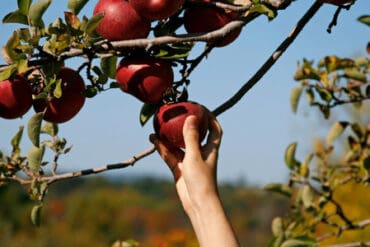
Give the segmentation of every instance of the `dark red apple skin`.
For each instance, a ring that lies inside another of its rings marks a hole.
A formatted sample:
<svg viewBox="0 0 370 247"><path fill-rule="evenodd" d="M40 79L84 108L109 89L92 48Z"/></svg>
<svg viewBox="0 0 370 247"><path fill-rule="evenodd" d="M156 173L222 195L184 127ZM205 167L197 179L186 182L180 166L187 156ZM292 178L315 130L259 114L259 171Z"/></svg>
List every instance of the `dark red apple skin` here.
<svg viewBox="0 0 370 247"><path fill-rule="evenodd" d="M185 148L183 133L183 128L184 122L187 117L194 114L197 118L198 122L199 137L200 143L204 139L207 133L208 127L208 112L210 111L200 104L193 102L180 102L176 103L168 104L161 106L157 112L154 117L153 123L154 129L156 134L159 139L169 143L175 147L180 148Z"/></svg>
<svg viewBox="0 0 370 247"><path fill-rule="evenodd" d="M129 2L137 12L138 13L146 18L150 19L151 20L158 20L165 19L171 16L177 12L181 7L184 4L185 0L128 0Z"/></svg>
<svg viewBox="0 0 370 247"><path fill-rule="evenodd" d="M0 117L7 119L14 119L22 116L29 110L32 105L32 90L31 86L28 82L23 76L18 75L11 79L5 80L0 82Z"/></svg>
<svg viewBox="0 0 370 247"><path fill-rule="evenodd" d="M81 109L85 102L85 97L82 92L85 90L85 86L84 82L82 78L76 71L66 67L63 67L58 74L57 78L62 80L62 96L59 98L53 98L48 101L45 99L40 99L34 100L33 105L36 112L40 112L46 110L44 116L44 120L55 123L63 123L68 121L74 117Z"/></svg>
<svg viewBox="0 0 370 247"><path fill-rule="evenodd" d="M225 10L210 6L194 6L187 8L184 14L184 27L188 33L204 33L214 31L221 28L233 20L237 19L239 15L234 12L226 12ZM241 31L241 28L234 31L228 35L224 38L216 42L215 45L217 47L223 47L229 44L235 40L239 35ZM204 2L209 2L208 0Z"/></svg>
<svg viewBox="0 0 370 247"><path fill-rule="evenodd" d="M125 0L100 0L95 7L93 13L95 15L100 13L104 13L104 17L99 24L95 30L104 38L110 41L125 40L141 38L145 38L148 36L150 29L150 20L147 19L139 15L131 5Z"/></svg>
<svg viewBox="0 0 370 247"><path fill-rule="evenodd" d="M154 104L161 102L163 95L170 86L172 85L174 78L172 67L170 62L165 60L148 56L142 56L138 57L129 57L122 59L117 68L116 80L121 86L121 90L134 96L138 99L145 103Z"/></svg>

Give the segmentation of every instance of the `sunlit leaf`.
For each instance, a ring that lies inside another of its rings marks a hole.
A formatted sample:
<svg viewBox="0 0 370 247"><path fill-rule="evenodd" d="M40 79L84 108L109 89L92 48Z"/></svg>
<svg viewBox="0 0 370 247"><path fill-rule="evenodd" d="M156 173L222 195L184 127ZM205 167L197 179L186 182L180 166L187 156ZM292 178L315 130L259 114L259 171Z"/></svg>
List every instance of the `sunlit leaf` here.
<svg viewBox="0 0 370 247"><path fill-rule="evenodd" d="M44 156L45 146L41 145L43 146L39 147L34 146L30 148L27 157L28 161L28 165L31 170L34 174L38 174L39 170L40 169L43 157Z"/></svg>
<svg viewBox="0 0 370 247"><path fill-rule="evenodd" d="M359 17L358 16L358 21L369 26L370 26L370 15L363 15Z"/></svg>
<svg viewBox="0 0 370 247"><path fill-rule="evenodd" d="M309 185L304 185L302 189L302 191L301 196L304 207L307 208L311 207L313 202L313 197L314 197L312 189Z"/></svg>
<svg viewBox="0 0 370 247"><path fill-rule="evenodd" d="M11 144L13 148L13 150L18 150L19 148L20 142L23 135L24 127L25 126L20 126L18 131L11 140Z"/></svg>
<svg viewBox="0 0 370 247"><path fill-rule="evenodd" d="M315 240L309 238L303 239L304 238L300 239L291 239L284 241L280 247L300 247L315 246L317 244Z"/></svg>
<svg viewBox="0 0 370 247"><path fill-rule="evenodd" d="M15 23L27 25L28 24L28 20L27 15L23 13L19 10L13 12L11 12L4 16L2 20L3 23Z"/></svg>
<svg viewBox="0 0 370 247"><path fill-rule="evenodd" d="M69 0L68 3L68 9L73 13L77 15L78 15L81 10L85 5L88 1L89 0Z"/></svg>
<svg viewBox="0 0 370 247"><path fill-rule="evenodd" d="M63 80L60 79L56 80L55 87L55 88L53 92L53 96L59 99L60 97L61 99L63 91L62 88L62 81Z"/></svg>
<svg viewBox="0 0 370 247"><path fill-rule="evenodd" d="M12 64L14 65L7 66L4 70L0 71L0 81L3 81L8 79L13 75L16 73L17 69L17 65L16 64Z"/></svg>
<svg viewBox="0 0 370 247"><path fill-rule="evenodd" d="M290 102L291 108L294 113L296 113L298 105L299 100L302 93L302 87L296 87L292 89L290 96Z"/></svg>
<svg viewBox="0 0 370 247"><path fill-rule="evenodd" d="M56 123L46 122L46 124L44 124L41 128L41 133L45 133L53 137L57 135L58 133L58 125Z"/></svg>
<svg viewBox="0 0 370 247"><path fill-rule="evenodd" d="M22 14L27 15L31 4L32 0L17 0L19 12L20 11Z"/></svg>
<svg viewBox="0 0 370 247"><path fill-rule="evenodd" d="M262 188L265 190L278 193L289 197L292 195L292 190L289 186L285 184L275 183L271 183L266 185Z"/></svg>
<svg viewBox="0 0 370 247"><path fill-rule="evenodd" d="M334 142L336 138L340 136L348 125L350 123L346 122L342 121L343 122L335 122L331 127L328 133L326 138L326 142L330 145Z"/></svg>
<svg viewBox="0 0 370 247"><path fill-rule="evenodd" d="M295 158L295 154L297 145L296 141L295 143L291 143L286 149L285 154L285 162L287 166L290 170L294 169L295 167L299 165L299 164Z"/></svg>
<svg viewBox="0 0 370 247"><path fill-rule="evenodd" d="M41 212L43 205L44 204L39 204L37 205L32 208L31 215L31 222L36 226L40 226L41 218Z"/></svg>
<svg viewBox="0 0 370 247"><path fill-rule="evenodd" d="M41 124L43 119L44 113L42 112L40 112L33 115L28 122L28 124L27 128L29 138L33 144L34 146L39 147L40 142Z"/></svg>
<svg viewBox="0 0 370 247"><path fill-rule="evenodd" d="M277 15L277 11L270 8L267 5L263 4L256 4L247 12L248 14L253 13L257 13L262 14L267 16L269 20L270 20L274 19Z"/></svg>
<svg viewBox="0 0 370 247"><path fill-rule="evenodd" d="M86 26L82 30L88 34L92 34L93 32L99 24L102 19L104 18L104 14L103 13L99 13L90 18L86 24Z"/></svg>
<svg viewBox="0 0 370 247"><path fill-rule="evenodd" d="M31 22L32 26L41 27L42 25L42 17L46 10L47 10L51 3L51 0L39 0L39 1L34 3L30 6L29 13L29 18Z"/></svg>
<svg viewBox="0 0 370 247"><path fill-rule="evenodd" d="M343 76L346 78L358 81L365 83L367 82L367 78L365 74L361 72L357 69L353 68L354 69L346 69Z"/></svg>
<svg viewBox="0 0 370 247"><path fill-rule="evenodd" d="M284 230L283 227L283 221L281 217L275 217L272 221L271 228L273 235L276 237L282 234Z"/></svg>

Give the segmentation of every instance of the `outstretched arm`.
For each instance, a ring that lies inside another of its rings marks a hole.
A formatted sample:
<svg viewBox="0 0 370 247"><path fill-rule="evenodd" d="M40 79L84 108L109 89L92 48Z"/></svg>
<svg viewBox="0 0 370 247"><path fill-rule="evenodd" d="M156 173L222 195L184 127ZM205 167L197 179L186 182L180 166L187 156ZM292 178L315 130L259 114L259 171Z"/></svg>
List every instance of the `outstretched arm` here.
<svg viewBox="0 0 370 247"><path fill-rule="evenodd" d="M239 246L236 236L226 215L219 196L216 177L218 152L221 143L222 131L221 127L215 118L210 113L210 122L208 139L205 145L201 147L199 143L199 134L196 125L197 118L194 116L190 116L186 119L183 130L186 149L185 153L180 149L174 147L169 144L157 139L154 134L149 137L155 145L160 155L170 168L175 178L177 192L184 209L189 217L194 229L196 235L201 246L223 247L226 246L230 247Z"/></svg>

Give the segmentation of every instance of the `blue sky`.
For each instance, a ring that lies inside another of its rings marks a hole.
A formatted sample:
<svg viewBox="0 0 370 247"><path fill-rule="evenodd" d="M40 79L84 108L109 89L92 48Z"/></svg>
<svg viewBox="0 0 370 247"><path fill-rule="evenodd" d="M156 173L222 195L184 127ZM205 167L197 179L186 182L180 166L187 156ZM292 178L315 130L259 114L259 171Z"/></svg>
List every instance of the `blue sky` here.
<svg viewBox="0 0 370 247"><path fill-rule="evenodd" d="M325 123L320 115L302 101L296 115L291 112L289 102L290 91L296 84L292 78L297 66L297 62L304 58L317 61L323 56L335 54L345 57L365 55L365 47L370 38L370 29L356 20L359 15L370 14L370 2L366 0L357 0L356 4L348 11L342 11L337 24L329 35L326 30L337 7L325 5L306 27L294 43L275 65L237 105L218 117L223 128L224 134L220 155L218 172L220 181L241 181L261 185L271 182L285 181L287 177L287 170L284 164L284 150L289 143L298 141L298 157L302 158L310 151L313 137L324 136L328 127L335 119L331 119ZM60 165L63 170L69 171L90 168L125 160L149 147L148 135L153 132L151 122L142 128L138 120L141 103L134 98L118 90L103 93L92 99L88 99L80 113L70 121L60 125L60 135L66 138L73 147L72 151L67 156L60 158ZM314 1L298 0L285 10L280 12L277 18L270 23L265 17L261 17L246 26L237 40L227 47L215 49L203 63L190 75L189 99L201 103L212 110L229 98L248 80L287 35L298 20ZM171 176L169 171L157 154L152 155L140 161L133 167L106 173L123 179L138 175ZM33 113L33 109L21 119L13 120L0 119L0 150L10 151L9 141L20 125L25 125L28 119ZM67 7L67 0L54 1L46 14L49 21L62 16ZM0 33L0 45L4 44L15 26L1 24ZM0 17L16 8L16 1L10 1L0 9ZM91 16L96 1L90 0L81 14ZM30 144L24 137L24 154ZM0 57L0 64L4 63ZM76 66L72 63L66 65Z"/></svg>

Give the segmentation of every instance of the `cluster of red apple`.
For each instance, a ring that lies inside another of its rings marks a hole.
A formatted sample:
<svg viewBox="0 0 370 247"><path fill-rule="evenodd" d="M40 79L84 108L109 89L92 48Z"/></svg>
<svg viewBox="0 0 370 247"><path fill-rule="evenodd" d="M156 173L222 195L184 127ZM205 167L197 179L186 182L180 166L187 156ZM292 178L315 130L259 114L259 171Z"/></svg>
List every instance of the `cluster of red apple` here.
<svg viewBox="0 0 370 247"><path fill-rule="evenodd" d="M206 135L208 124L208 110L200 104L193 102L181 102L162 105L163 95L172 86L174 78L171 62L145 54L137 56L126 56L120 62L117 68L116 80L120 84L123 91L132 95L145 103L161 105L154 118L154 129L161 139L168 140L178 147L184 147L182 132L183 122L188 115L197 115L201 140ZM46 97L39 97L40 92L45 85L42 81L38 83L37 88L32 88L33 84L29 82L27 76L18 74L5 81L0 82L0 117L8 119L18 118L25 114L32 106L36 112L44 112L44 120L55 123L63 123L74 117L84 105L85 99L83 92L85 88L84 82L78 72L63 66L55 79L60 80L61 94L58 98L52 92ZM101 13L105 15L95 30L108 41L146 38L150 32L151 21L169 18L180 10L184 4L185 0L99 0L94 10L94 15ZM190 33L196 33L209 32L220 28L229 22L237 18L240 14L207 5L191 5L185 9L183 20L185 29ZM224 46L236 39L241 30L237 30L226 37L216 42L215 46ZM212 0L200 0L204 2L209 2Z"/></svg>
<svg viewBox="0 0 370 247"><path fill-rule="evenodd" d="M60 97L48 97L51 99L42 98L34 99L33 101L32 95L38 93L33 90L27 78L23 75L18 74L11 78L0 82L0 117L8 119L14 119L23 116L32 106L36 112L40 112L44 111L44 120L55 123L62 123L67 121L74 117L80 110L84 104L85 98L83 92L85 89L85 84L78 72L67 67L61 68L57 78L60 82L62 94ZM39 85L42 87L46 85Z"/></svg>
<svg viewBox="0 0 370 247"><path fill-rule="evenodd" d="M94 10L94 15L100 14L104 14L104 17L97 27L96 31L104 38L110 41L146 38L150 31L151 21L166 19L179 12L186 0L99 0ZM210 5L191 5L185 9L183 19L185 29L189 33L204 33L213 31L222 27L231 21L238 18L239 14L232 11L214 7ZM237 38L242 29L238 29L222 39L216 42L215 46L219 47L226 46ZM198 2L210 2L213 0L198 0Z"/></svg>

